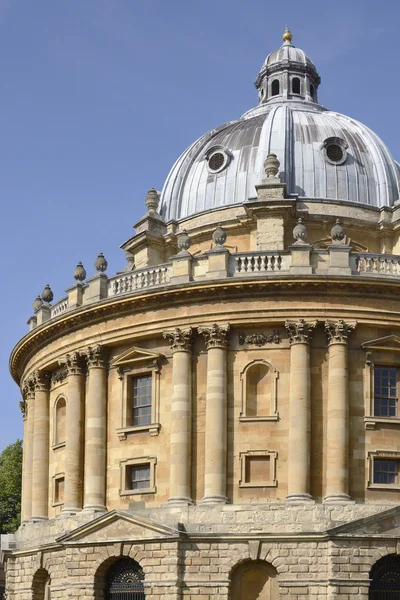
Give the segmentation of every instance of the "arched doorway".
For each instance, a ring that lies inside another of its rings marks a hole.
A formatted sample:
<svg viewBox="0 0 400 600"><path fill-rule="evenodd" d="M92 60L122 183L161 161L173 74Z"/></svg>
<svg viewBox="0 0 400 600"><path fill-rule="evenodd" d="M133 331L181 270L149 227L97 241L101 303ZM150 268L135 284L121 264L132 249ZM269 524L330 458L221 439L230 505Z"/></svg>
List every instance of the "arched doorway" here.
<svg viewBox="0 0 400 600"><path fill-rule="evenodd" d="M145 600L144 585L144 573L138 562L128 557L124 557L113 563L109 569L106 576L105 596L106 600Z"/></svg>
<svg viewBox="0 0 400 600"><path fill-rule="evenodd" d="M370 571L370 577L371 581L370 585L369 596L369 600L400 600L400 556L394 555L388 555L377 561Z"/></svg>
<svg viewBox="0 0 400 600"><path fill-rule="evenodd" d="M34 575L32 583L32 596L33 600L50 600L51 597L50 592L50 582L51 584L49 573L44 568L38 569Z"/></svg>
<svg viewBox="0 0 400 600"><path fill-rule="evenodd" d="M247 561L236 566L231 574L230 581L230 600L279 600L279 586L276 578L277 574L276 569L270 564L264 561Z"/></svg>

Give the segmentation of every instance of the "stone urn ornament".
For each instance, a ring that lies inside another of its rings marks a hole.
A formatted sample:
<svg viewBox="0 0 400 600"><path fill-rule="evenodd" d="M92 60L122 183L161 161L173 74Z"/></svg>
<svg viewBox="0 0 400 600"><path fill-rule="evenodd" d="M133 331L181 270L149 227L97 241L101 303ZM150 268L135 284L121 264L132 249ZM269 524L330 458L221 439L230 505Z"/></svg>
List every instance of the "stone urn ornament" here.
<svg viewBox="0 0 400 600"><path fill-rule="evenodd" d="M304 223L302 218L299 218L293 230L293 236L296 245L306 244L305 239L307 235L307 228L305 224Z"/></svg>
<svg viewBox="0 0 400 600"><path fill-rule="evenodd" d="M157 212L158 204L159 206L160 198L158 192L156 191L154 187L152 187L148 192L145 197L145 200L146 206L149 212Z"/></svg>
<svg viewBox="0 0 400 600"><path fill-rule="evenodd" d="M83 266L82 262L78 262L73 274L75 280L79 282L85 281L86 277L86 271Z"/></svg>
<svg viewBox="0 0 400 600"><path fill-rule="evenodd" d="M227 237L227 233L226 232L221 226L221 224L218 224L218 226L215 230L212 235L212 238L214 242L217 246L223 246L226 241Z"/></svg>
<svg viewBox="0 0 400 600"><path fill-rule="evenodd" d="M97 272L101 273L105 272L108 266L108 263L104 256L105 255L101 252L100 252L94 263Z"/></svg>
<svg viewBox="0 0 400 600"><path fill-rule="evenodd" d="M53 301L54 295L48 283L46 285L42 293L41 297L44 303L49 303Z"/></svg>
<svg viewBox="0 0 400 600"><path fill-rule="evenodd" d="M177 243L179 248L181 252L187 252L191 246L192 242L192 241L186 230L182 230L182 232L178 233L177 236Z"/></svg>
<svg viewBox="0 0 400 600"><path fill-rule="evenodd" d="M41 299L40 295L38 295L33 303L33 308L35 314L43 304L43 300Z"/></svg>
<svg viewBox="0 0 400 600"><path fill-rule="evenodd" d="M264 169L266 173L268 178L277 178L277 175L279 171L280 163L278 159L277 160L277 155L273 153L269 153L264 163Z"/></svg>
<svg viewBox="0 0 400 600"><path fill-rule="evenodd" d="M345 231L343 226L340 220L336 219L335 225L332 227L331 232L331 236L333 243L338 244L343 243L343 241L345 237Z"/></svg>

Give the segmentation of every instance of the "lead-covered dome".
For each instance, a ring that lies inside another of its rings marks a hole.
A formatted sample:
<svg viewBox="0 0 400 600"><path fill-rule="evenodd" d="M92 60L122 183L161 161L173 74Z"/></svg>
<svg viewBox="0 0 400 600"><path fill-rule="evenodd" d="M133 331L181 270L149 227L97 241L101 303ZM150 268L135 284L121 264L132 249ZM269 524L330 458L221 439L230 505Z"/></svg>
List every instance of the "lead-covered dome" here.
<svg viewBox="0 0 400 600"><path fill-rule="evenodd" d="M391 206L399 199L400 168L381 139L367 127L354 119L326 109L317 103L317 90L320 80L314 64L304 53L293 46L291 33L287 30L284 36L284 44L279 50L270 54L264 63L256 82L259 95L259 104L236 121L227 123L205 134L187 149L176 162L166 180L162 194L160 210L165 219L181 219L200 212L243 203L255 197L255 186L261 183L265 176L263 163L268 153L275 152L280 162L280 179L287 184L287 194L312 199L360 203L378 207Z"/></svg>

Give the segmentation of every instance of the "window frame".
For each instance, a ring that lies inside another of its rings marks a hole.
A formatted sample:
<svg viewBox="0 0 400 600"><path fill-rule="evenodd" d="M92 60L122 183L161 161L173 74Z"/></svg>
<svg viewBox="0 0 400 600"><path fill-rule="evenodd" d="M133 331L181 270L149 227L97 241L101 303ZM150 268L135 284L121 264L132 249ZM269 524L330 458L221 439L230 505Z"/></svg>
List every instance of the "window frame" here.
<svg viewBox="0 0 400 600"><path fill-rule="evenodd" d="M63 472L59 472L52 476L52 500L51 505L52 507L56 507L63 506L64 504L64 500L61 502L57 500L56 501L56 497L57 481L62 480L64 481L64 491L65 489L65 473Z"/></svg>
<svg viewBox="0 0 400 600"><path fill-rule="evenodd" d="M385 424L400 425L399 403L400 387L400 355L397 360L393 356L393 351L389 352L387 348L384 348L380 351L372 351L365 347L366 353L364 376L364 389L365 411L364 421L366 429L375 429L377 424ZM375 392L374 387L375 371L375 367L397 368L397 416L381 416L375 415ZM380 350L378 347L376 350Z"/></svg>
<svg viewBox="0 0 400 600"><path fill-rule="evenodd" d="M278 389L279 371L273 366L272 362L266 359L255 359L245 365L240 374L241 386L241 410L239 418L239 421L243 422L262 421L275 421L279 420L279 413L277 407ZM270 415L251 416L247 415L247 380L248 374L252 367L259 364L266 366L271 373L271 395L269 400L270 406Z"/></svg>
<svg viewBox="0 0 400 600"><path fill-rule="evenodd" d="M369 476L367 484L367 489L373 489L377 490L381 489L394 490L400 490L400 452L396 451L384 450L376 450L368 452L368 456L369 468L368 467ZM374 483L375 463L376 460L387 460L396 461L398 466L397 471L397 483Z"/></svg>
<svg viewBox="0 0 400 600"><path fill-rule="evenodd" d="M57 443L57 406L59 401L63 399L65 402L65 409L67 413L67 397L65 393L60 393L55 399L53 404L52 419L52 449L55 450L60 448L64 448L66 445L66 440ZM65 439L66 437L66 429L65 431ZM65 430L66 428L66 422L65 424Z"/></svg>
<svg viewBox="0 0 400 600"><path fill-rule="evenodd" d="M239 453L240 471L239 488L252 488L277 487L278 483L276 478L277 474L277 464L278 452L267 450L256 450L254 451L245 451ZM258 483L246 482L246 462L249 458L258 457L266 457L267 455L270 459L270 477L269 481Z"/></svg>
<svg viewBox="0 0 400 600"><path fill-rule="evenodd" d="M160 369L158 360L153 360L151 364L145 366L141 365L121 367L118 368L118 374L121 384L120 426L116 430L119 439L122 441L127 439L127 435L136 432L149 432L151 436L157 436L161 426L159 422L160 384ZM151 376L152 395L151 400L151 420L150 424L134 425L129 421L133 412L133 381L135 377L146 376Z"/></svg>
<svg viewBox="0 0 400 600"><path fill-rule="evenodd" d="M123 496L144 495L156 493L156 471L157 457L150 457L146 456L146 457L131 458L120 462L120 484L119 495ZM150 483L149 488L135 489L129 489L127 486L128 469L131 467L144 466L148 465L150 469Z"/></svg>

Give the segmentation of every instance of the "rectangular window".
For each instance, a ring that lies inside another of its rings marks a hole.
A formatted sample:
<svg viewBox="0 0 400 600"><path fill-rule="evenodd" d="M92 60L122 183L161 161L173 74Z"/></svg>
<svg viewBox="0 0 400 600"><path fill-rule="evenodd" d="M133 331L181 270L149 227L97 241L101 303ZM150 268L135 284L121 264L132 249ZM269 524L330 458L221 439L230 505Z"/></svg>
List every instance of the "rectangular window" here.
<svg viewBox="0 0 400 600"><path fill-rule="evenodd" d="M146 463L147 464L135 465L129 466L127 469L127 488L131 490L147 490L151 487L150 484L150 464Z"/></svg>
<svg viewBox="0 0 400 600"><path fill-rule="evenodd" d="M60 504L64 503L64 477L59 477L55 479L54 484L54 503L56 504Z"/></svg>
<svg viewBox="0 0 400 600"><path fill-rule="evenodd" d="M380 366L374 368L374 416L389 417L397 417L397 367L390 367Z"/></svg>
<svg viewBox="0 0 400 600"><path fill-rule="evenodd" d="M398 480L398 473L399 463L397 460L383 459L374 459L373 478L373 483L382 484L397 484Z"/></svg>
<svg viewBox="0 0 400 600"><path fill-rule="evenodd" d="M151 423L152 401L152 374L133 377L132 380L132 426L146 425Z"/></svg>

